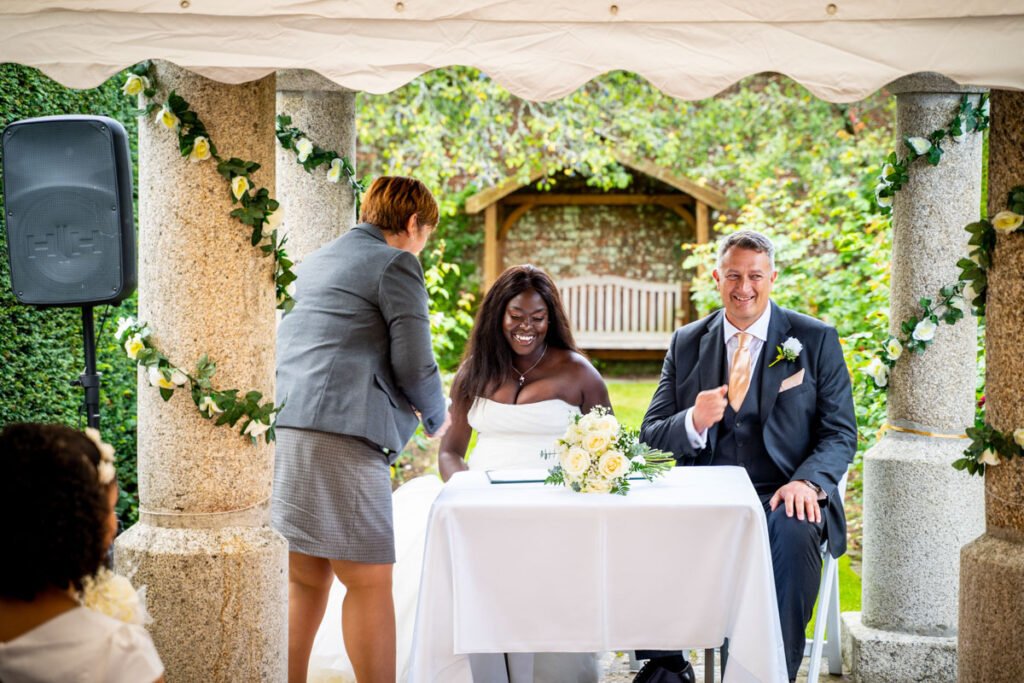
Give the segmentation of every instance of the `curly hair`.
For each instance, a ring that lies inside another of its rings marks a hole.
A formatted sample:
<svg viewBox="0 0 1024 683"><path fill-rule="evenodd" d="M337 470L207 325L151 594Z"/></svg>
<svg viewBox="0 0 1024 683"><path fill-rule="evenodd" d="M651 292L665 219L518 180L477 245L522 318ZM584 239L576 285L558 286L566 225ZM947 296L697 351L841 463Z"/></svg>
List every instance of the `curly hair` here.
<svg viewBox="0 0 1024 683"><path fill-rule="evenodd" d="M9 424L0 433L0 515L11 522L8 528L7 557L0 565L0 597L30 601L49 588L82 590L82 578L96 573L106 556L104 526L110 512L106 488L98 480L99 451L94 443L82 433L64 425Z"/></svg>
<svg viewBox="0 0 1024 683"><path fill-rule="evenodd" d="M476 396L488 396L513 370L513 352L504 336L503 319L509 302L518 295L530 290L536 291L546 303L549 323L544 342L550 347L566 349L579 353L556 285L546 272L532 265L526 264L508 268L500 275L487 292L477 315L455 384L458 396L471 402Z"/></svg>

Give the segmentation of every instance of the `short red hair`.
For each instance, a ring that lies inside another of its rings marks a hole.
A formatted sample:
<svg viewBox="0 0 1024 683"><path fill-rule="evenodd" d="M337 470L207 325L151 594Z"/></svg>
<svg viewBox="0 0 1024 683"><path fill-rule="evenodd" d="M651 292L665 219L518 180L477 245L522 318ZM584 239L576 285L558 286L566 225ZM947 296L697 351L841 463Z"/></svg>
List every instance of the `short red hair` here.
<svg viewBox="0 0 1024 683"><path fill-rule="evenodd" d="M387 232L398 234L406 232L409 217L415 215L419 226L437 226L440 211L437 202L425 184L415 178L396 176L381 176L374 181L363 197L360 221L372 224Z"/></svg>

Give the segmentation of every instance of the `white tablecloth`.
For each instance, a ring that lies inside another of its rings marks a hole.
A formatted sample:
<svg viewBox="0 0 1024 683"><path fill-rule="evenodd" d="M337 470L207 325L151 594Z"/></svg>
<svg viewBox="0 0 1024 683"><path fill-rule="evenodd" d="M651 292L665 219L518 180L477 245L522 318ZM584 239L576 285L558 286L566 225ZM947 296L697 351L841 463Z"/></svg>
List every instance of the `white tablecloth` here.
<svg viewBox="0 0 1024 683"><path fill-rule="evenodd" d="M764 511L743 469L732 467L678 467L655 483L633 482L630 495L582 494L542 484L491 484L480 471L455 474L431 509L413 648L411 682L471 682L467 652L595 652L609 650L715 648L728 636L730 644L725 683L787 681Z"/></svg>

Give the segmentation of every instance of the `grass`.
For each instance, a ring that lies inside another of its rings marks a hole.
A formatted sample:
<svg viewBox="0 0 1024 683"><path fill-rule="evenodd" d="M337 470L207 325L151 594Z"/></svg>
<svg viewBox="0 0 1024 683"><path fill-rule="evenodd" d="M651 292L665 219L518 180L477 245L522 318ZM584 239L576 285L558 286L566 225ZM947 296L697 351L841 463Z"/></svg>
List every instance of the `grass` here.
<svg viewBox="0 0 1024 683"><path fill-rule="evenodd" d="M639 428L644 414L657 386L657 381L608 381L607 384L613 408L620 424L630 428ZM851 568L849 555L844 555L839 562L839 575L840 607L842 611L861 611L861 577ZM813 633L813 618L808 628L808 637Z"/></svg>

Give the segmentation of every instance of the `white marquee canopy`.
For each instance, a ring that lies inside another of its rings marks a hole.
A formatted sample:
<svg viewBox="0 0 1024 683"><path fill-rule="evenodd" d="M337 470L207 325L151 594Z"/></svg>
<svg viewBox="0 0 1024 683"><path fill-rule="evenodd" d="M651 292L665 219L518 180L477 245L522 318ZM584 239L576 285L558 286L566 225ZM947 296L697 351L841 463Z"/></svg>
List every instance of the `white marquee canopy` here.
<svg viewBox="0 0 1024 683"><path fill-rule="evenodd" d="M350 89L378 93L397 88L429 70L452 65L475 66L520 97L543 101L563 96L605 71L621 69L637 72L667 94L683 99L704 99L753 73L776 72L789 76L823 99L840 102L858 100L903 75L930 70L961 83L1024 90L1024 0L744 0L285 0L0 0L0 61L34 66L70 87L93 87L128 65L147 59L164 59L222 82L245 82L279 69L311 69Z"/></svg>

